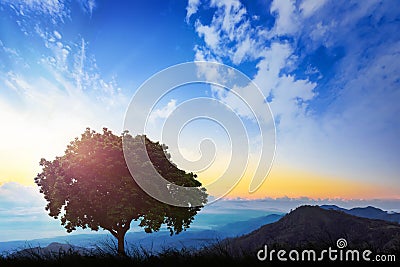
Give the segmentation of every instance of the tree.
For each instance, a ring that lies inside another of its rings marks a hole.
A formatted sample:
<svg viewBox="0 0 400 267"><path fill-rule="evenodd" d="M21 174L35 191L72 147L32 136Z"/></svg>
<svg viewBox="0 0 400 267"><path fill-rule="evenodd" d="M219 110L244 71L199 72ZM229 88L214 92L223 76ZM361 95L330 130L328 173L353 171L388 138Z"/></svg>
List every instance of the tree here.
<svg viewBox="0 0 400 267"><path fill-rule="evenodd" d="M37 175L35 181L47 202L46 209L52 217L61 219L61 224L70 232L79 227L84 229L89 228L96 231L102 228L109 231L118 241L118 253L124 254L125 234L129 230L132 221L140 221L139 225L148 233L159 230L164 223L172 235L187 229L202 206L188 207L180 207L168 205L160 202L145 193L136 183L127 167L123 152L123 138L130 138L133 144L145 144L151 163L159 174L169 181L182 186L198 188L198 203L207 203L207 195L194 173L187 173L170 162L166 146L150 140L144 135L133 137L126 131L119 137L106 128L103 129L103 133L97 133L89 128L79 138L75 138L68 146L63 156L57 157L52 161L41 159L42 172ZM135 146L131 150L135 153Z"/></svg>

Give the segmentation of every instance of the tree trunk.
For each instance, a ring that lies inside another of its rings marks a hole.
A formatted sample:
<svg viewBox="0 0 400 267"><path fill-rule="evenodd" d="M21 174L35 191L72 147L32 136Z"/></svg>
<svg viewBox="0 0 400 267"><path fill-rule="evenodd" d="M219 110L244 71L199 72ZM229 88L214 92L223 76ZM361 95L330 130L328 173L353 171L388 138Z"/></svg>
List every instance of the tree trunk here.
<svg viewBox="0 0 400 267"><path fill-rule="evenodd" d="M129 221L129 222L121 226L119 225L113 229L112 227L102 227L110 232L117 240L118 246L117 250L119 255L122 256L126 256L125 249L125 235L129 229L130 227L130 223L132 220Z"/></svg>
<svg viewBox="0 0 400 267"><path fill-rule="evenodd" d="M118 254L122 256L125 256L126 255L125 250L125 238L124 240L125 234L127 232L120 232L122 233L118 233L117 240L118 238Z"/></svg>

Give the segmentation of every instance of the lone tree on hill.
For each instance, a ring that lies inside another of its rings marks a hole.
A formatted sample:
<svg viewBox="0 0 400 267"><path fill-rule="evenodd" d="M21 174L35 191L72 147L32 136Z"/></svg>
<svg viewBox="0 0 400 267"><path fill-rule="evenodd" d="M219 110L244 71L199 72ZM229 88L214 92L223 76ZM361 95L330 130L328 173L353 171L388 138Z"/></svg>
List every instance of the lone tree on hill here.
<svg viewBox="0 0 400 267"><path fill-rule="evenodd" d="M96 231L102 228L109 231L118 241L118 253L124 254L125 234L129 230L132 221L140 221L139 225L148 233L159 230L164 223L173 235L189 228L195 216L202 206L190 207L177 207L162 203L145 193L137 184L129 171L124 157L122 139L129 137L137 143L145 144L150 160L160 175L169 181L178 185L198 188L197 203L207 203L207 195L200 182L196 180L196 175L181 170L169 161L169 155L166 151L167 146L150 141L146 136L140 135L133 137L126 131L120 136L115 135L105 127L102 134L87 128L80 138L76 138L68 146L63 156L57 157L52 161L41 159L42 172L34 179L47 201L46 209L52 217L61 219L61 223L70 233L78 227L91 229Z"/></svg>

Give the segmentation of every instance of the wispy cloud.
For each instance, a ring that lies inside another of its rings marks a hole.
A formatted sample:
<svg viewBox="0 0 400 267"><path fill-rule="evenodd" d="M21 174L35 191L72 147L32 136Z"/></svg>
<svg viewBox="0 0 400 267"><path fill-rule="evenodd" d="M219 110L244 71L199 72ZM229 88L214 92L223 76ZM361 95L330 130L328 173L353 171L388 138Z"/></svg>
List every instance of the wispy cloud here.
<svg viewBox="0 0 400 267"><path fill-rule="evenodd" d="M15 10L16 14L23 16L47 16L51 18L51 22L55 24L59 22L63 22L66 18L70 18L70 9L71 1L63 0L1 0L0 2L7 4ZM76 0L81 6L82 10L87 13L91 16L93 12L97 5L95 0Z"/></svg>
<svg viewBox="0 0 400 267"><path fill-rule="evenodd" d="M63 21L69 15L68 9L66 9L66 0L2 0L1 2L9 4L16 12L18 14L22 16L39 15L49 16L54 24L59 21Z"/></svg>
<svg viewBox="0 0 400 267"><path fill-rule="evenodd" d="M312 15L325 5L327 1L325 0L316 1L310 0L303 0L300 4L300 9L299 7L302 16L307 17L311 16Z"/></svg>
<svg viewBox="0 0 400 267"><path fill-rule="evenodd" d="M186 21L188 23L190 19L191 16L197 12L199 4L200 4L200 0L189 0L186 9L187 10Z"/></svg>
<svg viewBox="0 0 400 267"><path fill-rule="evenodd" d="M271 3L270 12L276 16L276 21L274 26L273 33L279 36L282 35L293 35L297 30L299 26L297 7L296 9L296 1L291 0L277 1L276 0Z"/></svg>
<svg viewBox="0 0 400 267"><path fill-rule="evenodd" d="M157 109L153 110L150 114L148 120L150 123L154 123L157 119L165 119L169 117L172 112L176 109L176 105L177 101L175 99L171 99L164 107Z"/></svg>
<svg viewBox="0 0 400 267"><path fill-rule="evenodd" d="M197 50L196 59L201 60L200 56L204 57L204 52L211 52L216 58L220 57L229 58L236 64L241 62L248 57L254 58L254 55L257 54L258 50L252 37L255 33L254 29L251 28L250 21L246 16L247 11L238 0L226 1L211 1L210 6L217 9L217 11L214 15L210 24L205 26L198 18L195 22L195 27L197 34L205 40L206 47L197 46L196 49Z"/></svg>
<svg viewBox="0 0 400 267"><path fill-rule="evenodd" d="M0 169L0 182L14 180L26 183L32 183L34 176L38 170L38 162L41 157L53 157L63 152L69 141L80 134L86 127L100 129L105 125L117 131L121 131L124 109L128 101L117 81L116 77L105 79L97 66L95 56L87 51L89 45L81 35L76 38L64 39L62 27L51 23L46 25L39 23L34 17L27 19L22 14L16 14L18 18L25 19L19 30L27 32L26 40L11 50L0 42L0 55L8 65L0 69L0 84L3 88L0 92L0 105L2 111L0 115L0 124L4 126L1 134L0 145L3 149L1 156L5 163ZM19 8L39 9L34 12L46 12L52 16L56 16L52 10L58 8L67 9L62 2L54 1L39 3L35 1L21 1ZM28 46L34 39L36 51L32 53Z"/></svg>
<svg viewBox="0 0 400 267"><path fill-rule="evenodd" d="M96 1L94 0L78 0L79 4L80 3L83 10L92 16L93 11L96 7Z"/></svg>
<svg viewBox="0 0 400 267"><path fill-rule="evenodd" d="M13 210L15 208L43 207L43 205L45 202L43 197L38 194L38 188L31 186L25 186L20 184L16 182L11 182L0 185L0 202L3 209Z"/></svg>

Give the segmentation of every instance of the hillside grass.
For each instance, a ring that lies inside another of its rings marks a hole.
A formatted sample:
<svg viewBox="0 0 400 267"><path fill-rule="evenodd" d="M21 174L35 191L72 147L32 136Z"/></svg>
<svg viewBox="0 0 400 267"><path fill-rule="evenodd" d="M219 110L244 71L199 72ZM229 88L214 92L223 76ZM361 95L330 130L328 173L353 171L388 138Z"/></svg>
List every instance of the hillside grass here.
<svg viewBox="0 0 400 267"><path fill-rule="evenodd" d="M115 244L111 243L100 244L95 250L87 251L84 253L71 250L48 254L43 254L32 252L23 256L16 256L12 254L0 256L0 267L5 266L64 266L94 266L98 267L109 266L164 266L207 267L216 266L221 267L226 266L230 267L241 266L297 266L301 265L310 266L321 266L321 262L293 262L267 261L259 261L254 253L247 253L243 252L238 255L231 255L227 246L226 242L217 242L216 245L196 250L188 248L178 249L165 249L161 252L157 253L145 249L140 247L132 246L128 247L125 256L117 255ZM395 251L397 261L381 263L380 265L389 266L397 266L400 259L400 251ZM323 266L335 266L342 265L344 262L327 260L323 262ZM375 266L376 262L355 262L349 264L355 264L363 266ZM290 249L284 245L276 245L270 249L285 249L289 251ZM319 248L313 246L312 248L319 252ZM299 250L308 248L304 247L295 249Z"/></svg>
<svg viewBox="0 0 400 267"><path fill-rule="evenodd" d="M95 252L82 254L72 251L43 255L33 252L28 255L15 257L11 255L6 255L0 256L0 266L56 266L98 266L96 267L110 266L173 266L177 267L182 266L199 266L203 267L212 266L270 266L265 264L261 264L255 257L243 257L239 258L231 257L222 251L215 251L212 253L195 251L187 249L165 249L159 253L155 253L139 248L132 248L127 251L127 255L122 256L113 251L105 250L96 250Z"/></svg>

